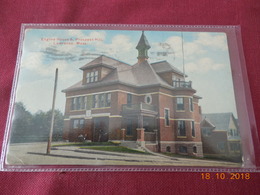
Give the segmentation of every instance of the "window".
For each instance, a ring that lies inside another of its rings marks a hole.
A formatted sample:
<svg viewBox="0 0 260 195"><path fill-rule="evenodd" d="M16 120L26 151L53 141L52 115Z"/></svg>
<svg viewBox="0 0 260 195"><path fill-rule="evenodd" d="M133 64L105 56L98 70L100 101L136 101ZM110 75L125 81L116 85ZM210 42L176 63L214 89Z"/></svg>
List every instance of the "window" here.
<svg viewBox="0 0 260 195"><path fill-rule="evenodd" d="M80 129L84 128L84 126L85 120L83 119L73 119L72 121L72 125L73 129Z"/></svg>
<svg viewBox="0 0 260 195"><path fill-rule="evenodd" d="M80 106L81 102L80 103L81 97L74 98L76 99L76 110L80 110Z"/></svg>
<svg viewBox="0 0 260 195"><path fill-rule="evenodd" d="M76 98L71 98L71 110L75 110L76 108Z"/></svg>
<svg viewBox="0 0 260 195"><path fill-rule="evenodd" d="M93 95L92 109L93 108L98 108L98 95Z"/></svg>
<svg viewBox="0 0 260 195"><path fill-rule="evenodd" d="M98 71L95 71L94 74L94 82L98 81Z"/></svg>
<svg viewBox="0 0 260 195"><path fill-rule="evenodd" d="M86 82L89 83L90 81L90 72L87 72L86 77Z"/></svg>
<svg viewBox="0 0 260 195"><path fill-rule="evenodd" d="M177 135L180 136L186 136L185 121L178 121L177 125L178 125L177 129L178 131Z"/></svg>
<svg viewBox="0 0 260 195"><path fill-rule="evenodd" d="M82 110L86 109L87 101L87 96L83 96L82 99L81 104L81 108Z"/></svg>
<svg viewBox="0 0 260 195"><path fill-rule="evenodd" d="M171 147L169 146L166 147L166 152L171 152Z"/></svg>
<svg viewBox="0 0 260 195"><path fill-rule="evenodd" d="M100 94L98 95L99 99L99 107L105 107L105 94Z"/></svg>
<svg viewBox="0 0 260 195"><path fill-rule="evenodd" d="M191 121L191 127L192 137L195 137L195 126L194 121Z"/></svg>
<svg viewBox="0 0 260 195"><path fill-rule="evenodd" d="M165 126L169 126L170 125L169 122L169 109L165 109Z"/></svg>
<svg viewBox="0 0 260 195"><path fill-rule="evenodd" d="M79 122L79 128L84 128L84 119L80 119Z"/></svg>
<svg viewBox="0 0 260 195"><path fill-rule="evenodd" d="M111 93L107 93L106 96L106 107L110 107L111 105Z"/></svg>
<svg viewBox="0 0 260 195"><path fill-rule="evenodd" d="M111 94L109 93L105 93L101 94L93 95L92 109L93 108L97 108L110 107L111 105Z"/></svg>
<svg viewBox="0 0 260 195"><path fill-rule="evenodd" d="M187 147L185 146L180 146L179 148L179 152L182 153L187 153Z"/></svg>
<svg viewBox="0 0 260 195"><path fill-rule="evenodd" d="M176 77L176 76L173 75L172 77L173 83L173 87L180 87L181 79Z"/></svg>
<svg viewBox="0 0 260 195"><path fill-rule="evenodd" d="M152 102L152 96L149 94L148 93L145 97L145 103L147 104L151 104Z"/></svg>
<svg viewBox="0 0 260 195"><path fill-rule="evenodd" d="M79 97L71 98L71 110L84 110L86 107L86 98L85 96L81 96Z"/></svg>
<svg viewBox="0 0 260 195"><path fill-rule="evenodd" d="M90 82L94 82L94 72L90 72Z"/></svg>
<svg viewBox="0 0 260 195"><path fill-rule="evenodd" d="M197 153L197 147L195 146L193 146L193 153Z"/></svg>
<svg viewBox="0 0 260 195"><path fill-rule="evenodd" d="M86 77L86 82L89 83L95 82L98 81L98 71L94 71L90 72L87 72Z"/></svg>
<svg viewBox="0 0 260 195"><path fill-rule="evenodd" d="M182 97L177 97L177 110L184 110L184 98Z"/></svg>
<svg viewBox="0 0 260 195"><path fill-rule="evenodd" d="M235 129L229 129L229 133L228 131L229 136L239 136L238 131Z"/></svg>
<svg viewBox="0 0 260 195"><path fill-rule="evenodd" d="M194 110L193 105L193 98L189 98L189 107L191 112Z"/></svg>
<svg viewBox="0 0 260 195"><path fill-rule="evenodd" d="M127 103L128 105L132 104L132 94L127 94Z"/></svg>

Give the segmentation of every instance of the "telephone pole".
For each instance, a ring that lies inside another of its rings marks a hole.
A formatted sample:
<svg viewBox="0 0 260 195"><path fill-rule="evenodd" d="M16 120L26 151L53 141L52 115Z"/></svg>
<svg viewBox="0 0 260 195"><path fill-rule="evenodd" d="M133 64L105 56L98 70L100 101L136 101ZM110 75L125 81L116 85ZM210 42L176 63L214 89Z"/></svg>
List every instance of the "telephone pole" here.
<svg viewBox="0 0 260 195"><path fill-rule="evenodd" d="M51 146L52 138L53 130L54 122L55 106L56 92L57 86L58 72L58 68L56 68L55 76L54 91L53 95L52 108L52 112L51 125L50 130L49 137L48 141L46 154L50 154Z"/></svg>

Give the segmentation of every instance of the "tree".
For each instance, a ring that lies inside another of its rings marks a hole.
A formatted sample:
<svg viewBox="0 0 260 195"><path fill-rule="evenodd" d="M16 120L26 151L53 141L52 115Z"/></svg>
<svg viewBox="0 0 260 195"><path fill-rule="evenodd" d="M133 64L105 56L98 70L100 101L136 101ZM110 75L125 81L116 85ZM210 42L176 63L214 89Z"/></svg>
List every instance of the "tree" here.
<svg viewBox="0 0 260 195"><path fill-rule="evenodd" d="M51 119L52 111L50 110L47 112L39 111L33 115L28 111L26 109L23 103L19 102L15 104L15 105L13 121L11 132L11 142L30 142L47 141L49 136L50 129L51 123ZM54 113L55 114L54 118L53 141L63 140L62 139L63 123L64 117L62 113L58 110L55 110Z"/></svg>
<svg viewBox="0 0 260 195"><path fill-rule="evenodd" d="M32 116L30 112L26 110L26 109L23 103L21 102L19 102L15 104L14 111L12 127L11 132L11 142L23 142L24 139L32 133Z"/></svg>

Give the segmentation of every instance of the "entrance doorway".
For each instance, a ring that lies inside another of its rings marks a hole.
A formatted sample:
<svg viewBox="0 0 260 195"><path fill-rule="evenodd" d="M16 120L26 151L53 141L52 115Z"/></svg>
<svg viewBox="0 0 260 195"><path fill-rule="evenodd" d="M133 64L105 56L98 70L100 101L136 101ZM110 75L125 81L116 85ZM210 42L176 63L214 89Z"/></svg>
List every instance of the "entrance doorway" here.
<svg viewBox="0 0 260 195"><path fill-rule="evenodd" d="M94 123L93 132L93 142L107 142L109 137L108 138L109 128L109 118L107 117L95 117L97 118L93 118Z"/></svg>

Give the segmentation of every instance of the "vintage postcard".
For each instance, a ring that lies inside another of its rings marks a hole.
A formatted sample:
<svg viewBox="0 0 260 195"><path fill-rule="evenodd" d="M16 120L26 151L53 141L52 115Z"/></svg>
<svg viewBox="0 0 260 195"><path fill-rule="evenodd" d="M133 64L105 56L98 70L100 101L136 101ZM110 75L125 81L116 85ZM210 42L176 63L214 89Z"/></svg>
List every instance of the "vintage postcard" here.
<svg viewBox="0 0 260 195"><path fill-rule="evenodd" d="M235 97L231 62L230 47L228 43L228 34L221 30L179 30L169 29L163 30L144 28L121 29L96 27L87 28L55 27L47 25L39 28L28 26L23 29L14 93L12 109L10 117L4 162L6 167L45 165L125 166L222 167L241 168L243 164L243 153L248 152L242 149L243 140L241 134L241 121L238 117L237 107L238 103Z"/></svg>

